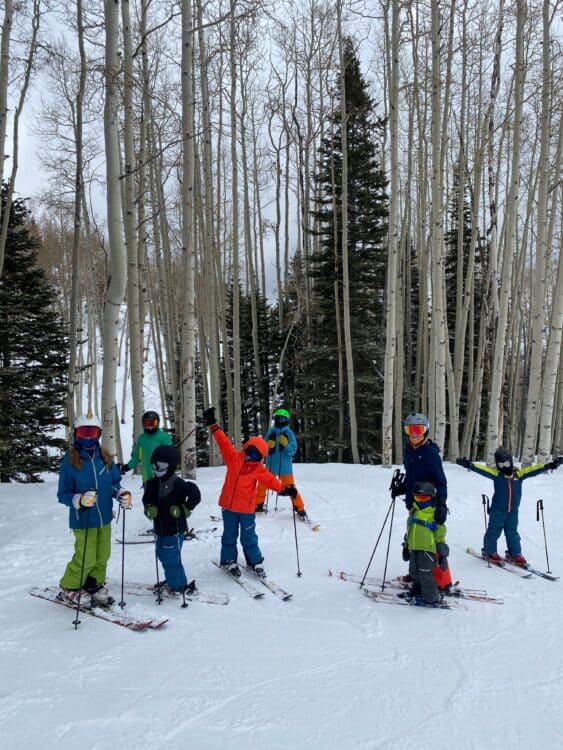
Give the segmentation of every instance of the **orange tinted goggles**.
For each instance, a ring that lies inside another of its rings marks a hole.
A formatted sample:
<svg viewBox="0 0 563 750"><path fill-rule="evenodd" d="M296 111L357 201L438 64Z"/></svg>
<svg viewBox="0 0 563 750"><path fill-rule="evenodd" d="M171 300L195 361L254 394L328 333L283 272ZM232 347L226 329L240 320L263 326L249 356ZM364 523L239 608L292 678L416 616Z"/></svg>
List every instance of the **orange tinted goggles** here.
<svg viewBox="0 0 563 750"><path fill-rule="evenodd" d="M154 428L158 426L158 420L154 419L149 419L144 421L144 427L150 428Z"/></svg>
<svg viewBox="0 0 563 750"><path fill-rule="evenodd" d="M415 500L419 501L424 502L431 500L433 496L429 494L418 494L414 495Z"/></svg>
<svg viewBox="0 0 563 750"><path fill-rule="evenodd" d="M99 437L101 433L101 431L98 427L94 426L81 426L77 427L75 432L77 437L80 439L95 439Z"/></svg>
<svg viewBox="0 0 563 750"><path fill-rule="evenodd" d="M424 435L426 431L426 426L421 424L415 424L411 425L406 425L404 429L405 429L405 433L409 436L417 436L419 437Z"/></svg>

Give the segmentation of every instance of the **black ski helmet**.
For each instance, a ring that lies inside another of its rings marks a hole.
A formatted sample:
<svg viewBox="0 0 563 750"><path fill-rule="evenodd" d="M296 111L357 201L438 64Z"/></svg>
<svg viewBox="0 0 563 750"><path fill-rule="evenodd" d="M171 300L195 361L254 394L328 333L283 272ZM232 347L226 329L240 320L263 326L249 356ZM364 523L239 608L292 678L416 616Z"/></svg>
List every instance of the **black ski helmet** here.
<svg viewBox="0 0 563 750"><path fill-rule="evenodd" d="M435 485L429 481L418 481L414 484L413 491L413 496L422 495L428 495L432 497L436 497L437 491Z"/></svg>
<svg viewBox="0 0 563 750"><path fill-rule="evenodd" d="M158 413L154 410L150 410L143 413L142 418L143 429L149 433L155 432L158 428L160 421L160 417ZM148 421L156 421L156 426L151 425L150 427L146 427L145 422Z"/></svg>
<svg viewBox="0 0 563 750"><path fill-rule="evenodd" d="M500 447L495 450L494 457L495 463L498 464L510 461L512 466L513 461L513 457L511 452L507 448Z"/></svg>

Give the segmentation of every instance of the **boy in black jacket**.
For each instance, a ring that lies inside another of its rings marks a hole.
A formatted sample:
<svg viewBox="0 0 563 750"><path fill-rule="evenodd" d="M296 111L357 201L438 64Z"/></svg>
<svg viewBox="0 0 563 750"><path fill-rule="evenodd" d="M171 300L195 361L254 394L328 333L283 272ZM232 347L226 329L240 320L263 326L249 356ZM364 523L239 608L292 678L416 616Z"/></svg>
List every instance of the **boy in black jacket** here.
<svg viewBox="0 0 563 750"><path fill-rule="evenodd" d="M163 445L158 447L152 452L151 461L154 477L147 481L142 499L145 515L153 521L155 536L156 554L163 567L166 579L161 585L166 585L170 591L180 592L186 589L187 581L181 558L181 550L184 539L184 533L187 529L187 518L201 500L200 490L195 483L183 480L174 473L179 463L179 452L174 446Z"/></svg>

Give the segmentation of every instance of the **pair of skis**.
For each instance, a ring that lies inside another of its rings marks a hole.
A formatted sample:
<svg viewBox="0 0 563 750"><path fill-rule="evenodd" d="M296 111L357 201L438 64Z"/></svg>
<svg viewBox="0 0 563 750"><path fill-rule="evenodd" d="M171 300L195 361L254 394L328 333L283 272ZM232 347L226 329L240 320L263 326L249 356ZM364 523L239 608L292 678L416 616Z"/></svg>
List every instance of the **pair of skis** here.
<svg viewBox="0 0 563 750"><path fill-rule="evenodd" d="M489 595L486 590L461 587L456 583L443 591L444 595L448 600L453 599L466 599L474 601L489 603L500 604L504 603L502 598ZM355 583L361 583L363 577L356 574L341 571L336 573L329 569L329 575L340 578L342 580ZM393 580L385 582L385 588L402 591L409 589L409 582L405 581L400 577ZM379 587L383 585L382 578L366 576L364 583L366 586Z"/></svg>
<svg viewBox="0 0 563 750"><path fill-rule="evenodd" d="M150 596L154 598L159 596L163 599L169 599L178 600L182 599L182 592L169 592L161 586L159 591L154 584L124 581L124 594L131 596ZM193 601L201 603L219 605L225 605L229 603L229 598L226 593L201 591L196 585L193 580L184 594L186 601ZM107 584L112 588L119 588L121 585L120 581L109 579Z"/></svg>
<svg viewBox="0 0 563 750"><path fill-rule="evenodd" d="M559 580L559 576L555 576L550 573L539 570L528 564L524 566L519 566L507 560L502 560L496 561L489 559L470 547L465 550L469 554L488 563L493 567L501 568L507 572L516 575L521 578L530 578L534 575L554 582Z"/></svg>
<svg viewBox="0 0 563 750"><path fill-rule="evenodd" d="M158 630L168 622L168 618L162 619L155 619L150 617L142 618L137 617L111 606L80 607L80 612L94 617L123 627L129 630L135 631ZM64 599L61 590L58 586L48 586L44 587L34 587L28 592L33 596L64 606L76 612L76 605Z"/></svg>
<svg viewBox="0 0 563 750"><path fill-rule="evenodd" d="M247 579L242 576L236 576L227 569L215 561L212 562L226 575L232 579L250 596L255 599L264 597L264 592L260 590ZM252 569L239 566L239 569L244 570L255 575L256 579L272 592L275 596L284 601L287 601L292 598L292 594L287 592L272 580L265 575L261 576L255 573Z"/></svg>

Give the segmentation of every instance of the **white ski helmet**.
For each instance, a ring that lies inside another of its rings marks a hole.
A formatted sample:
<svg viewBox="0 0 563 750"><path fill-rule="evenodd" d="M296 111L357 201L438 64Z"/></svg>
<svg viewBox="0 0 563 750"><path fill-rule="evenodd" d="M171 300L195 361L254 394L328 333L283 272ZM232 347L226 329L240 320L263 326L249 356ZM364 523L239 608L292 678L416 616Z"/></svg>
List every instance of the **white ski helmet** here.
<svg viewBox="0 0 563 750"><path fill-rule="evenodd" d="M76 418L74 424L73 429L75 430L79 427L87 426L91 426L96 427L102 430L102 426L101 422L98 417L92 415L90 410L87 415L83 415Z"/></svg>

